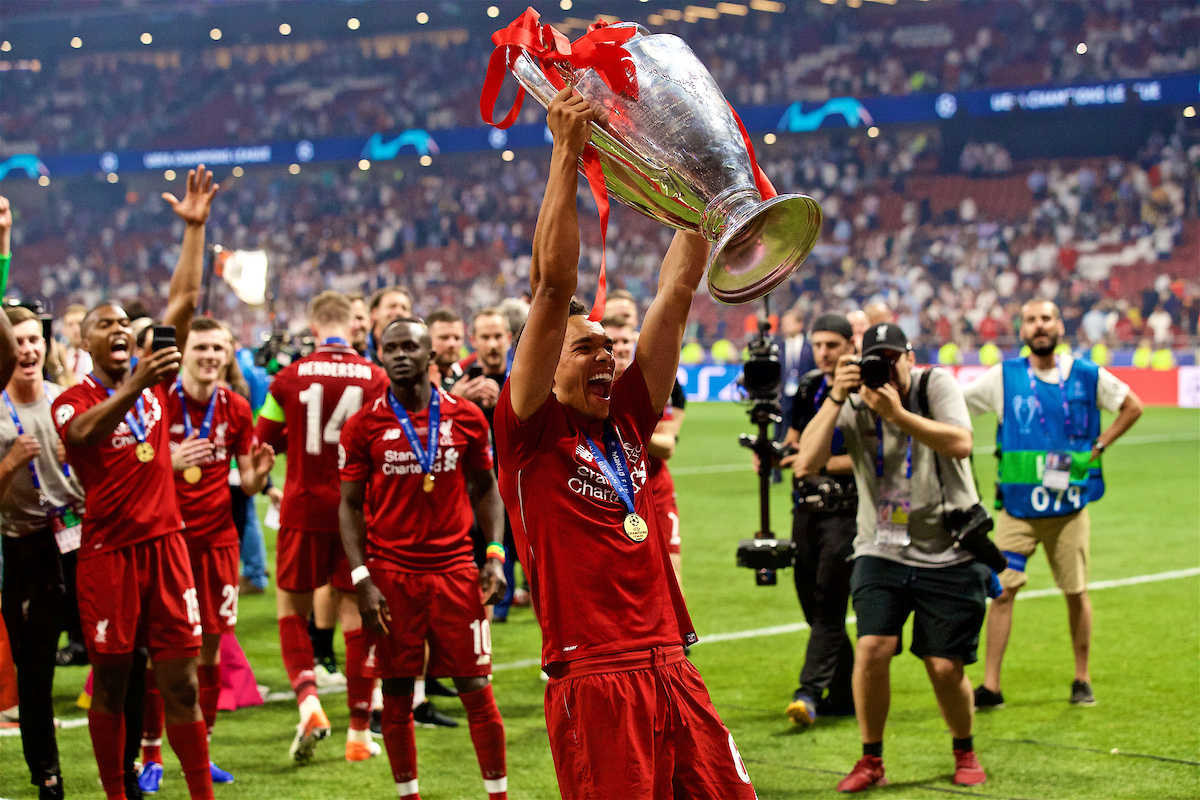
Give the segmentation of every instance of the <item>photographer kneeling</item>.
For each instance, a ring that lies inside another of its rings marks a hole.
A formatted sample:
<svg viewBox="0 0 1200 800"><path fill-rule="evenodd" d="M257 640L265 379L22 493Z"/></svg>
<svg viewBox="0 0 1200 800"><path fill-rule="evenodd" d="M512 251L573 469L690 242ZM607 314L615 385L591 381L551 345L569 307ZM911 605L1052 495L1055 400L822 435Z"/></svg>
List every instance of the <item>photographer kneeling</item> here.
<svg viewBox="0 0 1200 800"><path fill-rule="evenodd" d="M973 695L963 665L975 661L990 574L987 568L958 544L954 533L979 521L978 499L967 460L973 444L971 421L961 389L951 374L938 370L914 370L914 356L900 327L885 323L870 327L863 336L861 363L849 354L841 357L828 395L800 438L799 461L803 473L815 474L829 461L835 428L841 430L852 462L859 498L851 589L859 633L853 676L854 698L864 754L850 774L837 785L840 792L857 792L885 782L882 755L883 734L890 702L890 659L901 651L901 632L910 613L915 616L911 651L924 662L944 718L952 734L956 785L977 785L987 779L972 749Z"/></svg>

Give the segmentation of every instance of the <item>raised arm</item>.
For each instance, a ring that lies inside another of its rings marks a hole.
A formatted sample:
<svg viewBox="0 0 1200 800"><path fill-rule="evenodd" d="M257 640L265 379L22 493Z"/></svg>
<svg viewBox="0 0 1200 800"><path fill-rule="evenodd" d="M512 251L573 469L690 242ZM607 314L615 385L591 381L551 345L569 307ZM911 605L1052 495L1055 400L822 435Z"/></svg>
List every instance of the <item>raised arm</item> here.
<svg viewBox="0 0 1200 800"><path fill-rule="evenodd" d="M588 125L597 116L584 98L565 89L557 95L548 108L548 124L554 139L549 178L535 231L530 275L532 295L530 310L518 345L509 379L510 393L514 412L519 420L525 421L543 404L550 393L565 334L570 300L576 289L579 252L579 238L576 198L578 183L577 161L589 138Z"/></svg>
<svg viewBox="0 0 1200 800"><path fill-rule="evenodd" d="M17 345L11 324L6 314L0 313L0 348L0 386L6 386L14 371L17 363ZM0 296L6 291L11 257L10 243L11 239L12 214L9 202L6 198L0 196Z"/></svg>
<svg viewBox="0 0 1200 800"><path fill-rule="evenodd" d="M644 320L635 358L641 369L654 410L660 414L670 396L676 377L681 346L692 301L708 260L710 245L700 234L680 230L675 235L661 267L657 292Z"/></svg>
<svg viewBox="0 0 1200 800"><path fill-rule="evenodd" d="M162 198L171 204L175 212L186 224L180 255L169 288L168 304L163 317L165 324L175 325L176 339L182 349L190 328L190 322L197 307L202 279L205 233L205 225L218 185L214 183L212 172L201 166L188 172L185 197L180 200L170 193L163 193Z"/></svg>

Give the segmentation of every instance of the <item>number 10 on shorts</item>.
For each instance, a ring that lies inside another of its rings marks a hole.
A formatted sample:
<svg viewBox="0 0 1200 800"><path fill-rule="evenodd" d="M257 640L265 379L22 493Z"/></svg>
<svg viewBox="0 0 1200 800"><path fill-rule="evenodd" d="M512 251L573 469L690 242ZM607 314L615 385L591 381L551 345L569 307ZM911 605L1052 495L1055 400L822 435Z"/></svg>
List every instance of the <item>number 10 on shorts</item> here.
<svg viewBox="0 0 1200 800"><path fill-rule="evenodd" d="M490 662L492 649L490 630L490 624L487 619L473 621L470 625L473 637L473 643L474 651L477 657L477 665L482 665Z"/></svg>

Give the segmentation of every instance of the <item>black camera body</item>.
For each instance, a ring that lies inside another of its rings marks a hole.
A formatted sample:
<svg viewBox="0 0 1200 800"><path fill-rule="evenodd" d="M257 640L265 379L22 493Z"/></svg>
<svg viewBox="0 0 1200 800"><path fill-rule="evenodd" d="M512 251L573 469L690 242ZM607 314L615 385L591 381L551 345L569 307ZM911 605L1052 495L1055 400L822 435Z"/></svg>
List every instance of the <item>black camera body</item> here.
<svg viewBox="0 0 1200 800"><path fill-rule="evenodd" d="M792 567L795 559L795 544L792 539L754 538L740 540L737 550L737 565L758 571L767 570L772 571Z"/></svg>
<svg viewBox="0 0 1200 800"><path fill-rule="evenodd" d="M874 390L878 390L891 379L891 361L879 355L872 354L861 357L858 362L860 369L860 376L862 384Z"/></svg>
<svg viewBox="0 0 1200 800"><path fill-rule="evenodd" d="M829 514L856 512L858 505L857 487L853 484L846 484L827 475L810 475L795 481L793 495L797 507L817 512Z"/></svg>
<svg viewBox="0 0 1200 800"><path fill-rule="evenodd" d="M994 522L982 504L977 503L968 509L957 509L946 512L944 519L946 526L960 548L972 554L977 560L999 573L1007 567L1007 559L988 535L994 528Z"/></svg>

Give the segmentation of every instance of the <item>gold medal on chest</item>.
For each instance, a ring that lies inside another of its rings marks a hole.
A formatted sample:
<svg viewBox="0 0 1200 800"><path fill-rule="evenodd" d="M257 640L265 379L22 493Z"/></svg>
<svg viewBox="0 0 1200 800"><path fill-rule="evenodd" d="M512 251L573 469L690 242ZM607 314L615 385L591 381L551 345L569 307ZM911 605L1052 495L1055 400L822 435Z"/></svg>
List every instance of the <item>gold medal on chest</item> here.
<svg viewBox="0 0 1200 800"><path fill-rule="evenodd" d="M147 442L139 442L135 448L135 455L138 460L143 463L147 463L153 460L155 456L155 451L152 445Z"/></svg>
<svg viewBox="0 0 1200 800"><path fill-rule="evenodd" d="M426 473L423 479L422 488L425 493L430 493L433 491L435 484L435 476L431 473Z"/></svg>
<svg viewBox="0 0 1200 800"><path fill-rule="evenodd" d="M184 469L182 473L183 479L189 484L196 484L201 480L202 474L201 467L193 465Z"/></svg>
<svg viewBox="0 0 1200 800"><path fill-rule="evenodd" d="M624 518L623 527L625 533L632 541L640 543L646 539L649 533L646 521L636 513L630 513Z"/></svg>

